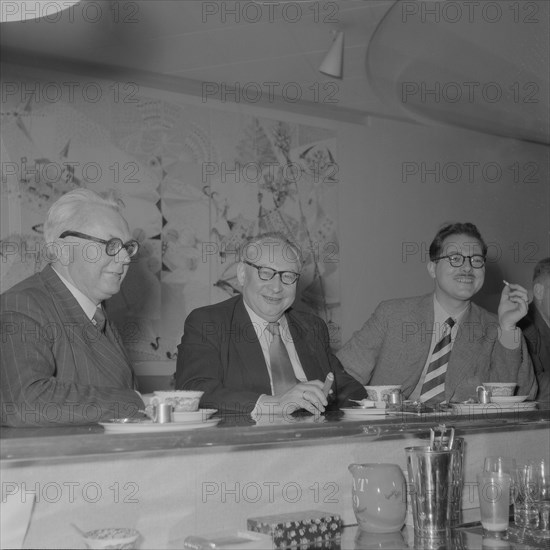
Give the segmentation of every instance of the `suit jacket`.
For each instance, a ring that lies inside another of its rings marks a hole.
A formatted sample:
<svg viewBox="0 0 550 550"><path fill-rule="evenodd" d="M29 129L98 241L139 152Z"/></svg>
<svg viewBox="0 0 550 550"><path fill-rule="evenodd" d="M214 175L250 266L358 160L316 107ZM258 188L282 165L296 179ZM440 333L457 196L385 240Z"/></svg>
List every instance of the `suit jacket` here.
<svg viewBox="0 0 550 550"><path fill-rule="evenodd" d="M522 330L524 335L534 368L539 388L536 400L550 402L550 329L540 314L535 305L531 302L528 313L518 324Z"/></svg>
<svg viewBox="0 0 550 550"><path fill-rule="evenodd" d="M385 301L376 308L374 313L341 349L337 355L346 370L364 384L378 385L401 384L404 397L410 396L420 379L430 349L434 319L433 294L423 296ZM445 397L447 401L462 401L476 397L476 387L487 381L516 382L520 385L516 393L534 398L538 387L524 339L518 349L510 350L503 347L497 338L498 318L472 302L461 321L452 349L445 379Z"/></svg>
<svg viewBox="0 0 550 550"><path fill-rule="evenodd" d="M43 270L11 288L0 297L0 356L0 407L3 425L14 426L53 424L79 424L92 423L114 417L132 416L145 405L135 390L135 378L131 365L114 326L108 320L105 334L96 329L74 297L49 264Z"/></svg>
<svg viewBox="0 0 550 550"><path fill-rule="evenodd" d="M200 405L227 411L251 412L261 394L271 395L270 379L261 346L241 295L217 304L193 310L186 320L182 339L178 349L176 376L176 389L205 391ZM343 370L342 366L330 350L328 330L324 322L314 315L289 309L285 314L293 341L303 369L308 380L324 380L330 371L335 375L333 389L338 407L349 398L361 399L367 396L364 388Z"/></svg>

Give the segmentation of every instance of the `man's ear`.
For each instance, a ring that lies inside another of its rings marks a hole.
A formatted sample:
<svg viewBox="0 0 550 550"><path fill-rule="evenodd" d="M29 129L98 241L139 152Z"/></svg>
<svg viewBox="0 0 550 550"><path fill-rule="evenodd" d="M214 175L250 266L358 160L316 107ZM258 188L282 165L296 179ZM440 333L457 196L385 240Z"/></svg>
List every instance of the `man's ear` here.
<svg viewBox="0 0 550 550"><path fill-rule="evenodd" d="M542 301L542 300L544 296L544 285L541 283L535 283L533 289L533 294L534 298L538 301Z"/></svg>
<svg viewBox="0 0 550 550"><path fill-rule="evenodd" d="M436 274L435 271L436 267L436 263L432 261L429 261L427 265L427 269L430 276L434 279L436 278Z"/></svg>
<svg viewBox="0 0 550 550"><path fill-rule="evenodd" d="M237 266L237 279L240 285L243 286L244 284L246 274L245 273L245 266L246 265L241 262L239 262Z"/></svg>
<svg viewBox="0 0 550 550"><path fill-rule="evenodd" d="M45 256L47 261L52 264L60 265L66 268L74 258L76 243L67 243L59 239L57 239L52 242L47 243L45 247Z"/></svg>

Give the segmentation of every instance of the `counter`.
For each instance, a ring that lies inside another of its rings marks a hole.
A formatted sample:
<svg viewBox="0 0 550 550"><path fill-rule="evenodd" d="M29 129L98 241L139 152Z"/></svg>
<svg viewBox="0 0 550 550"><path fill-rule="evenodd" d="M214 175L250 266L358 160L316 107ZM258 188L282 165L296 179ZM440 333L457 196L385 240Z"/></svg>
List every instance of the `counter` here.
<svg viewBox="0 0 550 550"><path fill-rule="evenodd" d="M475 520L478 506L474 474L482 468L484 457L490 455L514 456L519 462L542 457L550 458L550 409L546 408L525 412L486 411L480 414L414 416L401 414L389 417L349 421L340 412L321 417L266 418L257 424L246 418L223 417L217 426L192 431L107 435L99 425L65 428L2 429L0 450L3 500L6 493L19 491L22 498L36 498L25 548L84 548L82 541L70 526L71 521L85 530L114 526L136 527L143 535L141 548L167 548L188 535L246 528L246 517L312 509L317 509L340 514L346 526L356 524L351 503L351 476L347 468L350 463L381 462L397 463L405 471L405 447L425 444L430 428L441 423L456 426L456 435L466 438L464 505L464 521Z"/></svg>

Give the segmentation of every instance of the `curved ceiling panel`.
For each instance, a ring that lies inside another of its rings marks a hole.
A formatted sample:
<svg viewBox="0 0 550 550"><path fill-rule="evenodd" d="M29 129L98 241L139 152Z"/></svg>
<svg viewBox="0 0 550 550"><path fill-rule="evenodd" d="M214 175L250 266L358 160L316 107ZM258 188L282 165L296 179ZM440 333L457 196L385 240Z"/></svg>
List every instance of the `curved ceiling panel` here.
<svg viewBox="0 0 550 550"><path fill-rule="evenodd" d="M384 101L389 102L398 111L423 123L443 123L498 135L550 144L549 97L549 2L542 0L521 2L504 0L494 1L400 0L393 5L379 25L370 42L367 53L367 75L370 83Z"/></svg>

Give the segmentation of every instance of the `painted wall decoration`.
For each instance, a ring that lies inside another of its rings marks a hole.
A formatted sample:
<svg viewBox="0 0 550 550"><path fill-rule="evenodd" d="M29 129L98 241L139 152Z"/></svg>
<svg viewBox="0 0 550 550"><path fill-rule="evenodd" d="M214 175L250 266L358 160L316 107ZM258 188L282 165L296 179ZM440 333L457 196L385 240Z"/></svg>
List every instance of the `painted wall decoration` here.
<svg viewBox="0 0 550 550"><path fill-rule="evenodd" d="M124 214L143 248L126 277L121 291L106 304L134 361L174 360L186 317L193 308L220 301L241 292L236 281L236 251L246 237L269 231L281 231L300 246L306 260L296 307L312 309L329 324L333 346L338 347L340 335L338 212L339 180L335 131L323 128L259 117L218 104L214 106L187 102L185 96L167 97L158 91L131 93L121 102L117 83L94 83L95 100L62 87L62 82L19 82L21 93L4 94L2 105L2 170L1 195L3 216L0 253L1 291L43 267L42 223L50 205L65 192L83 186L100 192L114 187L126 206ZM45 86L57 86L60 92L54 101L40 91ZM84 90L87 82L78 81Z"/></svg>

